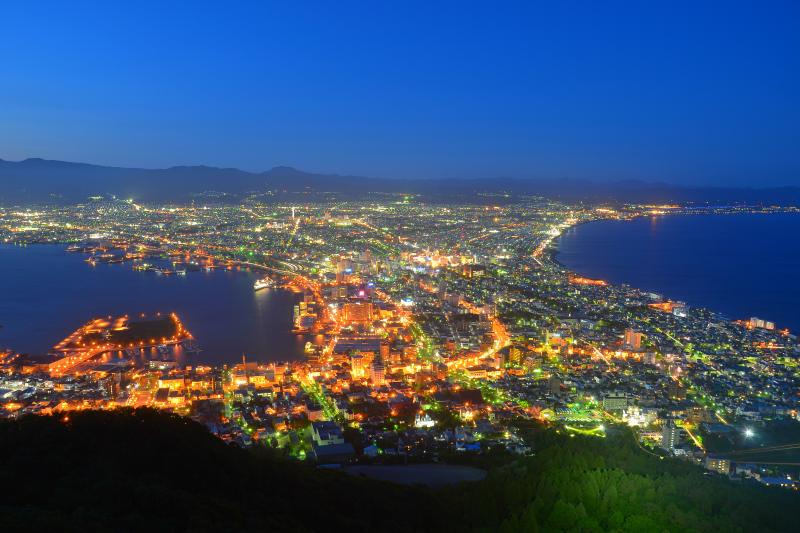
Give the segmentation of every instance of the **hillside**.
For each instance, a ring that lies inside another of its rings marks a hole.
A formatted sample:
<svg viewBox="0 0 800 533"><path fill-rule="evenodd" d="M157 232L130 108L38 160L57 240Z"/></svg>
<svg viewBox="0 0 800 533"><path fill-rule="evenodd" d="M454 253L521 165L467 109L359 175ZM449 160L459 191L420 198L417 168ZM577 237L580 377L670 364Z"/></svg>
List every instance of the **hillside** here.
<svg viewBox="0 0 800 533"><path fill-rule="evenodd" d="M146 409L133 411L72 413L67 417L32 417L0 422L0 452L5 461L0 473L0 530L5 531L452 531L742 531L796 531L792 510L800 503L800 496L782 489L762 487L750 482L735 482L705 473L698 467L674 459L661 460L640 450L626 428L614 429L605 440L593 437L568 438L566 434L527 423L520 428L536 446L536 456L523 458L496 454L452 459L491 468L486 480L436 491L365 480L279 458L268 451L247 451L224 444L192 420Z"/></svg>
<svg viewBox="0 0 800 533"><path fill-rule="evenodd" d="M405 531L432 524L426 517L436 516L424 491L357 479L335 472L322 471L267 455L261 456L227 445L191 420L148 410L123 413L89 412L71 414L67 420L48 417L31 417L0 423L0 453L4 459L0 475L0 530L98 531L103 530L146 531L233 531L237 530L288 531L319 530L322 526L329 531L361 531L373 528L385 531ZM417 509L414 513L398 511L402 509Z"/></svg>

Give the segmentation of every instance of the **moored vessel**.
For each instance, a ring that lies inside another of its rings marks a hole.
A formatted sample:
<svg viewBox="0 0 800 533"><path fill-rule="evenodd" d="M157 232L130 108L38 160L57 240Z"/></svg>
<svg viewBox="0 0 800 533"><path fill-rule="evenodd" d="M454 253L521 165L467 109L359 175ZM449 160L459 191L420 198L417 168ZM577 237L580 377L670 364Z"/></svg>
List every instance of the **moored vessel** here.
<svg viewBox="0 0 800 533"><path fill-rule="evenodd" d="M269 288L273 287L275 284L273 280L267 277L259 279L254 282L254 290L257 291L262 289Z"/></svg>

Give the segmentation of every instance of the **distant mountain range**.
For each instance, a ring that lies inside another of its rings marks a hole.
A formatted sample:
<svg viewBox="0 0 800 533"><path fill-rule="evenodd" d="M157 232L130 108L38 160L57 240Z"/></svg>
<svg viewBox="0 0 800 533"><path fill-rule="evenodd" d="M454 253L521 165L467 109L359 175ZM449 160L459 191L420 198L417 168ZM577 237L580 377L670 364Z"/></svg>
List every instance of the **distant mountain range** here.
<svg viewBox="0 0 800 533"><path fill-rule="evenodd" d="M146 201L164 201L187 202L193 199L236 202L253 194L263 194L268 191L277 196L296 193L335 193L341 197L362 197L369 193L398 193L419 194L434 201L446 198L473 200L496 194L530 194L568 201L662 203L666 202L728 204L800 205L800 187L756 188L696 187L637 181L602 182L571 179L537 179L491 178L469 179L405 180L308 173L289 167L279 166L258 174L237 169L202 166L180 166L163 169L124 168L32 158L17 162L0 160L0 203L9 204L52 202L70 203L83 201L92 196L109 195Z"/></svg>

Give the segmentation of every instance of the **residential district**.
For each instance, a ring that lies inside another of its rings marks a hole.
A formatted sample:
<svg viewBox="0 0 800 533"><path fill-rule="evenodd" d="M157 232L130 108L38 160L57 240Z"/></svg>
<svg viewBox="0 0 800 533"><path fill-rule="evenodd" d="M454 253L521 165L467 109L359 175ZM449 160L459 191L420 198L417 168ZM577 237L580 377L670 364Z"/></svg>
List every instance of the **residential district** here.
<svg viewBox="0 0 800 533"><path fill-rule="evenodd" d="M481 205L426 204L414 196L388 195L363 201L255 195L243 203L229 204L199 198L196 205L140 205L133 201L98 196L81 205L0 209L0 242L27 245L58 242L90 263L124 263L146 275L193 275L194 270L248 269L259 277L254 290L294 290L300 299L294 310L294 329L312 336L303 359L269 363L250 353L232 364L213 367L174 357L174 345L190 355L197 348L192 334L175 314L100 317L82 325L66 339L56 339L49 354L21 354L8 345L0 356L0 417L17 417L27 413L50 413L68 417L71 410L148 406L174 411L200 421L221 439L241 445L279 447L296 458L329 465L359 462L430 462L450 453L481 454L500 447L518 454L536 453L519 434L517 421L528 419L554 425L561 431L601 438L623 425L632 427L647 453L678 456L705 466L711 473L795 488L794 472L780 453L797 447L756 445L771 424L798 419L798 341L795 335L764 318L728 317L657 294L572 274L554 259L554 241L572 226L596 220L698 213L729 213L754 209L668 206L605 207L568 205L539 198L484 197Z"/></svg>

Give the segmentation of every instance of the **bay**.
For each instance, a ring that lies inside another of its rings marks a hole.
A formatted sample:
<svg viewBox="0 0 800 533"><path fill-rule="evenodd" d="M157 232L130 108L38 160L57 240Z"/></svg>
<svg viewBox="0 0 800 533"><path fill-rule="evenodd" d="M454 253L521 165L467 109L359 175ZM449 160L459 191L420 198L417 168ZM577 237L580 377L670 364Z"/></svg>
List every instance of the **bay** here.
<svg viewBox="0 0 800 533"><path fill-rule="evenodd" d="M63 245L0 245L0 346L35 355L47 353L55 344L92 318L111 315L175 312L197 341L202 351L193 357L194 363L213 364L237 363L245 352L251 361L301 360L307 337L292 333L292 311L300 295L281 289L252 290L257 274L244 270L224 270L189 272L184 276L159 276L151 272L133 272L130 263L90 265L84 261L85 255L66 252Z"/></svg>
<svg viewBox="0 0 800 533"><path fill-rule="evenodd" d="M638 288L659 293L669 298L708 308L735 319L756 316L775 322L778 327L800 332L800 247L800 214L790 213L770 214L692 215L671 215L620 221L597 221L573 227L559 238L556 258L567 268L585 276L604 279L612 283L625 283Z"/></svg>

